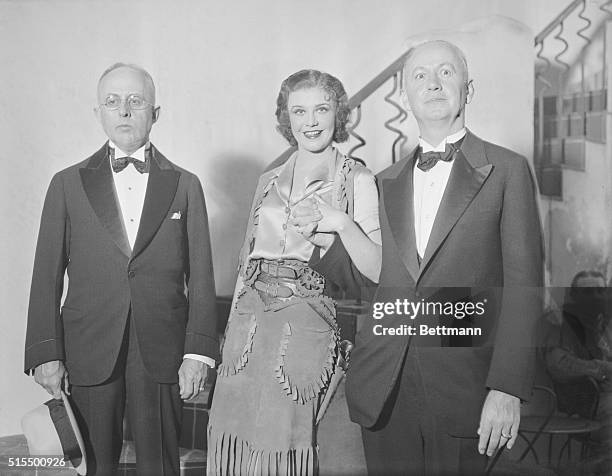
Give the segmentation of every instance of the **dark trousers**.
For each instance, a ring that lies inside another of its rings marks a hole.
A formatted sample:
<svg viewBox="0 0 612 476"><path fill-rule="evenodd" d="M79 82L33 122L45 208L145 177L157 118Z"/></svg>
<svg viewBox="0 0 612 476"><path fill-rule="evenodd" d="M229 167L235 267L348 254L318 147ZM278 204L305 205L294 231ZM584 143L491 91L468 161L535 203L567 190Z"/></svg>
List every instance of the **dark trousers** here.
<svg viewBox="0 0 612 476"><path fill-rule="evenodd" d="M425 475L438 476L477 475L485 473L486 457L479 454L477 448L478 440L474 438L459 438L450 436L441 425L439 420L433 412L422 382L417 358L414 351L409 350L401 374L377 424L373 428L361 430L369 476L393 476L400 475L421 476Z"/></svg>
<svg viewBox="0 0 612 476"><path fill-rule="evenodd" d="M178 442L180 434L181 401L177 384L161 384L151 379L143 365L135 333L128 319L122 348L114 371L110 378L102 384L93 386L73 386L71 392L76 415L85 441L87 458L88 476L111 476L116 474L123 440L123 417L127 399L127 415L136 450L136 471L139 476L164 475L179 475L179 461Z"/></svg>

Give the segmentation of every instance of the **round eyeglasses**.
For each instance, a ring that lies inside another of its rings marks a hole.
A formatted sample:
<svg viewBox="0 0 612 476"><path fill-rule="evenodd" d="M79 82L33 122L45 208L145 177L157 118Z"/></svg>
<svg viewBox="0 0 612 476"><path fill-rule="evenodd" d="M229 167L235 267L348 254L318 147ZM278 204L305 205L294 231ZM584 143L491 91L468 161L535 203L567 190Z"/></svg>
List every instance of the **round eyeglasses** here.
<svg viewBox="0 0 612 476"><path fill-rule="evenodd" d="M153 105L145 100L142 96L135 94L131 94L125 98L125 102L126 106L131 110L141 110ZM115 110L119 109L123 101L119 95L111 94L105 98L104 102L100 105L104 107L109 110Z"/></svg>

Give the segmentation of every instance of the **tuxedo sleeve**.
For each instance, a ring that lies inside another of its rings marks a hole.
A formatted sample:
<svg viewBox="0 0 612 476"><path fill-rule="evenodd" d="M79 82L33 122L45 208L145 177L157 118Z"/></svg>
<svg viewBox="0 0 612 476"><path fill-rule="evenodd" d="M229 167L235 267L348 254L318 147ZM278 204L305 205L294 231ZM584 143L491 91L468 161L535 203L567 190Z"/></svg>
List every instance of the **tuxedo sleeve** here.
<svg viewBox="0 0 612 476"><path fill-rule="evenodd" d="M48 189L44 203L36 249L29 301L26 336L24 369L26 373L43 363L54 360L64 360L65 356L60 310L65 272L69 256L70 230L70 221L67 211L62 174L55 174Z"/></svg>
<svg viewBox="0 0 612 476"><path fill-rule="evenodd" d="M346 292L349 296L370 301L377 285L361 273L354 264L340 237L336 235L334 242L327 252L321 257L319 247L315 247L309 265L327 279L333 282ZM354 183L353 187L354 219L362 231L373 241L378 244L381 242L379 212L378 191L374 177L368 169L362 167L356 169L353 177Z"/></svg>
<svg viewBox="0 0 612 476"><path fill-rule="evenodd" d="M209 357L217 361L219 360L218 341L216 326L216 299L210 238L207 213L203 190L197 177L191 175L191 182L188 188L187 233L188 237L188 250L189 260L187 272L188 300L189 308L185 342L184 354L196 354Z"/></svg>
<svg viewBox="0 0 612 476"><path fill-rule="evenodd" d="M328 280L333 282L346 292L348 296L358 299L362 299L370 301L377 284L362 275L353 263L340 238L337 235L332 245L322 258L318 246L314 251L309 263L310 267L322 275Z"/></svg>
<svg viewBox="0 0 612 476"><path fill-rule="evenodd" d="M502 251L503 275L502 299L492 358L487 381L487 386L516 396L525 401L530 398L535 372L536 344L535 329L542 312L543 270L543 243L534 181L527 161L522 157L517 157L512 162L505 185L500 227Z"/></svg>

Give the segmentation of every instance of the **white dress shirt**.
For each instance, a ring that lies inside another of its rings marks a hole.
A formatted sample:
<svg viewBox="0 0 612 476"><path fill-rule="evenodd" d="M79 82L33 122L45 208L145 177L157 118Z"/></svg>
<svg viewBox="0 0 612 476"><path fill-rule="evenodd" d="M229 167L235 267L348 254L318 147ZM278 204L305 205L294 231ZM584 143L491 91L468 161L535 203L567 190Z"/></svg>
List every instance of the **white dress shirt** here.
<svg viewBox="0 0 612 476"><path fill-rule="evenodd" d="M133 249L135 243L144 204L149 175L148 173L141 173L137 171L133 164L128 164L128 166L120 172L113 172L113 178L124 227L131 248ZM119 149L111 140L108 146L115 150L115 157L117 158L129 156L145 162L145 150L148 145L148 143L131 154L127 154ZM183 358L188 358L200 361L214 368L215 362L212 358L196 354L185 354Z"/></svg>
<svg viewBox="0 0 612 476"><path fill-rule="evenodd" d="M123 221L124 228L131 248L133 249L137 235L144 203L149 174L138 172L133 164L128 164L128 166L120 172L113 172L113 176L115 187ZM130 156L141 161L145 161L145 145L131 154L126 154L109 141L109 146L115 150L115 158Z"/></svg>
<svg viewBox="0 0 612 476"><path fill-rule="evenodd" d="M413 177L413 192L414 222L417 252L421 258L423 257L444 192L455 160L449 162L438 161L434 167L427 171L423 171L415 166ZM419 137L419 144L424 152L444 152L447 143L455 143L465 136L467 130L463 127L461 130L445 138L441 143L434 147L423 139Z"/></svg>

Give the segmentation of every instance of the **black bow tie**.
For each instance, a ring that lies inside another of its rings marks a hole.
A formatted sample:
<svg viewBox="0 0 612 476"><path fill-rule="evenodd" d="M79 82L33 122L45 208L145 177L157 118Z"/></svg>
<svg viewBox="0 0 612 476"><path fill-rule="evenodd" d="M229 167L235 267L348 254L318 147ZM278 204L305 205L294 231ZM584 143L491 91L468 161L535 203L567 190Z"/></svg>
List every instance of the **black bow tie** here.
<svg viewBox="0 0 612 476"><path fill-rule="evenodd" d="M120 172L126 168L131 162L137 171L142 174L143 173L149 173L149 161L145 150L145 162L128 156L116 158L114 156L114 149L111 149L111 162L112 170L116 173Z"/></svg>
<svg viewBox="0 0 612 476"><path fill-rule="evenodd" d="M455 155L459 150L458 146L454 144L447 143L444 152L422 152L422 148L419 149L417 167L425 172L429 170L435 166L438 161L443 161L448 162L452 161Z"/></svg>

